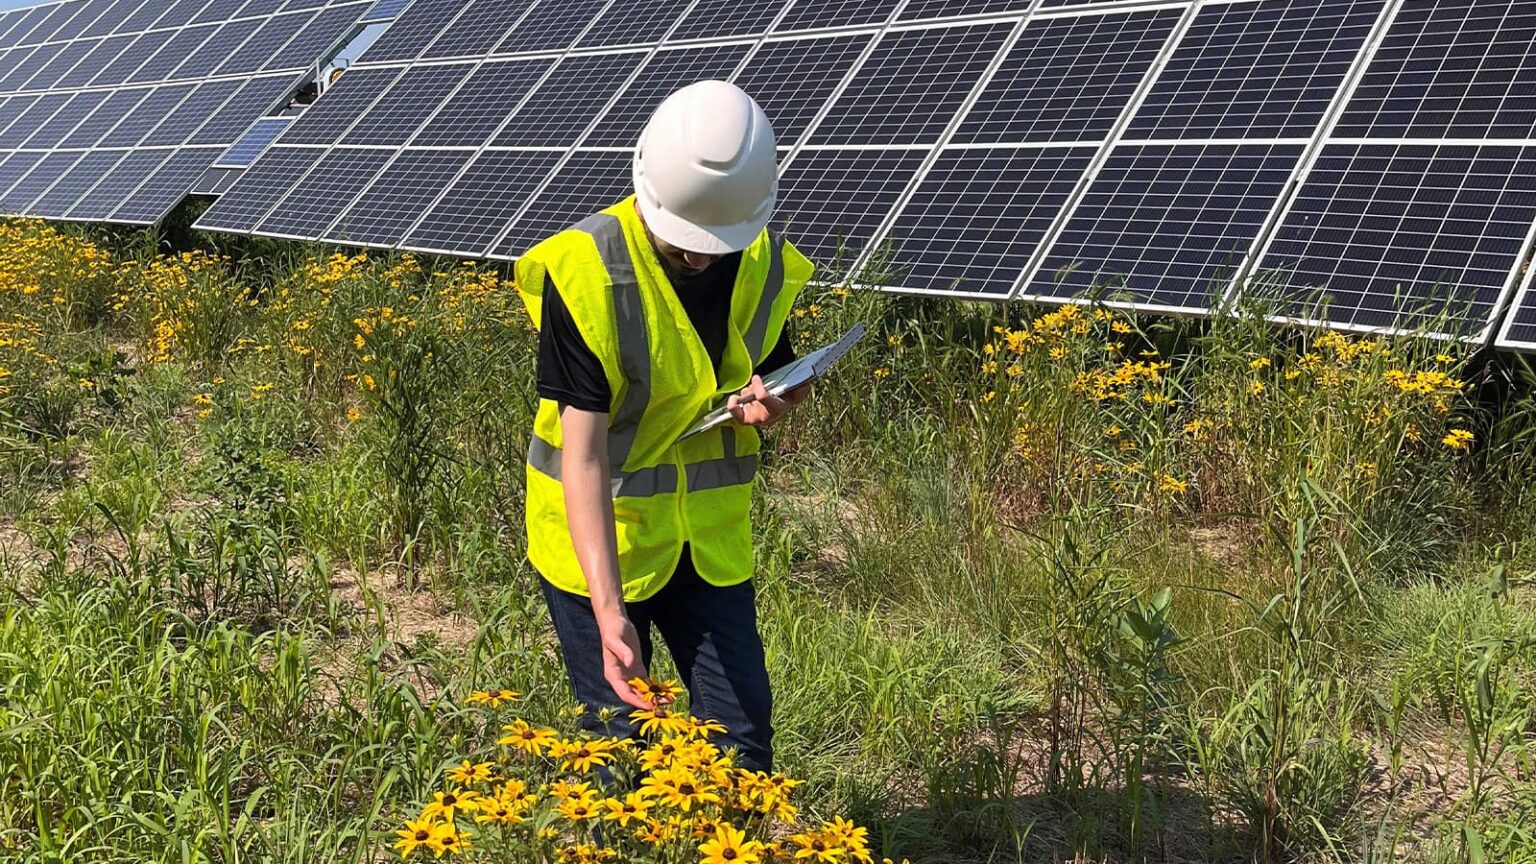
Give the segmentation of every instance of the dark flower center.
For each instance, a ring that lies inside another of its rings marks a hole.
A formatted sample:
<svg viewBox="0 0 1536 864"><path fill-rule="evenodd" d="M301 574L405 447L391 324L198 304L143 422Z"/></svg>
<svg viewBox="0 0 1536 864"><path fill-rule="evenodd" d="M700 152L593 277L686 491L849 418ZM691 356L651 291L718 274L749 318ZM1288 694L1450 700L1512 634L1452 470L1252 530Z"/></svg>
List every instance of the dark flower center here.
<svg viewBox="0 0 1536 864"><path fill-rule="evenodd" d="M679 785L679 792L685 795L693 795L695 791L695 787L689 783L684 783Z"/></svg>
<svg viewBox="0 0 1536 864"><path fill-rule="evenodd" d="M430 839L430 833L425 830L418 830L415 835L415 840L418 842L424 842Z"/></svg>
<svg viewBox="0 0 1536 864"><path fill-rule="evenodd" d="M443 801L445 806L454 806L457 802L456 796L449 794L444 796Z"/></svg>
<svg viewBox="0 0 1536 864"><path fill-rule="evenodd" d="M736 850L728 848L721 853L721 857L727 860L734 860L737 856Z"/></svg>

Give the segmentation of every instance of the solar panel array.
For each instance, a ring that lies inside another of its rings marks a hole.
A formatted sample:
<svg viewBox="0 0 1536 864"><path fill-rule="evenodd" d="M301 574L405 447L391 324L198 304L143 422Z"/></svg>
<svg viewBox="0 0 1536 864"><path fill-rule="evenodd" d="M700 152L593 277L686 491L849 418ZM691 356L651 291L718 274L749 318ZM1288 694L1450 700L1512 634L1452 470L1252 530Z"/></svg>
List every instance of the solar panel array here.
<svg viewBox="0 0 1536 864"><path fill-rule="evenodd" d="M147 223L158 221L186 195L207 169L264 114L285 101L323 59L347 38L371 3L367 0L327 3L322 0L64 0L58 3L15 10L0 16L0 212L58 219Z"/></svg>
<svg viewBox="0 0 1536 864"><path fill-rule="evenodd" d="M779 219L826 272L916 293L1061 301L1091 293L1133 307L1200 315L1258 293L1273 295L1275 317L1363 330L1425 327L1484 340L1514 291L1536 232L1536 2L1526 0L434 0L416 0L329 93L278 137L198 223L204 228L508 260L549 234L629 193L630 146L652 108L672 89L699 78L731 79L757 98L774 122L782 152ZM1536 346L1536 301L1528 276L1517 308L1506 320L1502 344Z"/></svg>

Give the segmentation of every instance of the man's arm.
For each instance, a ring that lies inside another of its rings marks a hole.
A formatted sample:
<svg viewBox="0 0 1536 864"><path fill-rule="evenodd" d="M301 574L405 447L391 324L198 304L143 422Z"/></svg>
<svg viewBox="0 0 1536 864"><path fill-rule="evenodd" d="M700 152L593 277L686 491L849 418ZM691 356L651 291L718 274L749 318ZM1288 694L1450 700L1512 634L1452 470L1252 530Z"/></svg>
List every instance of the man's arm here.
<svg viewBox="0 0 1536 864"><path fill-rule="evenodd" d="M604 677L623 701L640 709L653 707L638 695L628 681L646 675L636 629L626 614L619 568L607 451L608 415L566 406L561 413L563 442L561 471L568 526L589 593L602 640Z"/></svg>

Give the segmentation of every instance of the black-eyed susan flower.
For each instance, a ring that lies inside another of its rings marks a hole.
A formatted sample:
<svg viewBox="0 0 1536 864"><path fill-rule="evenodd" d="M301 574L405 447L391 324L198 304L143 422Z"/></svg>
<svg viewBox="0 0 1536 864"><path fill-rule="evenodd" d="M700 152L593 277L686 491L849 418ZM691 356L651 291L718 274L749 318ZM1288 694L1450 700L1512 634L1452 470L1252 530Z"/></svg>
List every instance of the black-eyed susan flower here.
<svg viewBox="0 0 1536 864"><path fill-rule="evenodd" d="M498 689L485 691L475 691L465 698L465 703L471 705L482 704L493 709L520 698L520 693L507 689Z"/></svg>
<svg viewBox="0 0 1536 864"><path fill-rule="evenodd" d="M404 827L395 832L398 838L393 847L404 857L408 857L417 849L424 846L432 849L431 842L439 823L434 819L424 817L413 821L407 820Z"/></svg>
<svg viewBox="0 0 1536 864"><path fill-rule="evenodd" d="M663 805L689 813L694 807L721 803L721 797L701 779L687 772L675 769L667 769L645 777L641 785L641 793L654 798Z"/></svg>
<svg viewBox="0 0 1536 864"><path fill-rule="evenodd" d="M622 799L614 798L605 799L600 802L604 810L603 819L607 821L616 821L623 827L628 827L631 821L645 822L647 814L653 803L638 792L631 792Z"/></svg>
<svg viewBox="0 0 1536 864"><path fill-rule="evenodd" d="M562 770L579 773L585 773L608 764L614 759L612 751L621 745L616 742L601 740L557 740L549 747L549 755L560 762Z"/></svg>
<svg viewBox="0 0 1536 864"><path fill-rule="evenodd" d="M602 815L596 793L590 791L578 798L565 798L555 810L562 817L576 824L581 824L595 819Z"/></svg>
<svg viewBox="0 0 1536 864"><path fill-rule="evenodd" d="M691 726L689 717L672 713L660 706L650 709L631 711L630 718L639 725L640 733L648 736L653 734L670 735L684 734Z"/></svg>
<svg viewBox="0 0 1536 864"><path fill-rule="evenodd" d="M587 782L572 782L561 780L551 785L548 791L549 795L560 800L579 800L596 794L591 791L591 784Z"/></svg>
<svg viewBox="0 0 1536 864"><path fill-rule="evenodd" d="M448 772L448 778L453 782L461 786L465 786L493 781L495 777L491 762L485 762L472 764L467 759Z"/></svg>
<svg viewBox="0 0 1536 864"><path fill-rule="evenodd" d="M793 851L793 859L798 862L803 861L812 864L840 864L844 859L845 851L835 838L829 838L821 831L807 831L791 835L787 840L789 848Z"/></svg>
<svg viewBox="0 0 1536 864"><path fill-rule="evenodd" d="M663 706L675 703L682 693L682 688L678 681L669 679L664 681L649 678L637 677L628 682L642 700L656 706Z"/></svg>
<svg viewBox="0 0 1536 864"><path fill-rule="evenodd" d="M1475 438L1474 433L1464 429L1451 429L1442 439L1442 444L1450 449L1458 451L1468 451Z"/></svg>
<svg viewBox="0 0 1536 864"><path fill-rule="evenodd" d="M433 801L424 807L421 816L425 818L440 819L450 823L458 813L472 813L478 810L481 797L476 791L465 789L455 789L447 792L435 793Z"/></svg>
<svg viewBox="0 0 1536 864"><path fill-rule="evenodd" d="M469 837L460 833L455 825L451 821L438 825L434 828L432 837L427 843L440 858L444 854L458 855L469 849L473 848Z"/></svg>
<svg viewBox="0 0 1536 864"><path fill-rule="evenodd" d="M512 747L531 756L542 756L559 737L553 729L533 727L521 718L502 728L507 734L497 740L499 744Z"/></svg>

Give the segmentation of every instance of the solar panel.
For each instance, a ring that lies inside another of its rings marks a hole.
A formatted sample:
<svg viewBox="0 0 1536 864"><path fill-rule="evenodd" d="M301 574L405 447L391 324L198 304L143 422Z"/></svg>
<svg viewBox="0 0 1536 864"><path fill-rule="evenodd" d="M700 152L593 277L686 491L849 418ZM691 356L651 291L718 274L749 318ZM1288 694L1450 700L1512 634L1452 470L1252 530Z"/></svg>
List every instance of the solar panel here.
<svg viewBox="0 0 1536 864"><path fill-rule="evenodd" d="M772 122L778 147L785 148L798 144L804 132L874 38L872 34L844 35L770 40L762 44L732 81L756 100Z"/></svg>
<svg viewBox="0 0 1536 864"><path fill-rule="evenodd" d="M816 29L885 24L899 5L899 0L825 0L819 3L808 0L799 0L790 6L789 10L773 29L777 33Z"/></svg>
<svg viewBox="0 0 1536 864"><path fill-rule="evenodd" d="M176 150L112 212L111 221L138 224L151 224L159 219L188 193L191 187L220 153L217 148L189 149Z"/></svg>
<svg viewBox="0 0 1536 864"><path fill-rule="evenodd" d="M1173 311L1204 312L1220 295L1222 277L1230 277L1243 262L1302 156L1303 145L1252 144L1132 145L1117 148L1101 168L1037 270L1022 287L1026 296L1062 300L1111 291L1120 300Z"/></svg>
<svg viewBox="0 0 1536 864"><path fill-rule="evenodd" d="M14 148L19 146L41 125L45 123L74 96L70 93L46 93L16 114L13 122L0 133L0 148Z"/></svg>
<svg viewBox="0 0 1536 864"><path fill-rule="evenodd" d="M62 217L74 203L120 161L129 151L89 151L26 209L33 215L49 218Z"/></svg>
<svg viewBox="0 0 1536 864"><path fill-rule="evenodd" d="M296 12L266 19L238 48L227 56L212 73L218 75L239 74L261 69L270 58L279 53L283 46L315 15L311 12Z"/></svg>
<svg viewBox="0 0 1536 864"><path fill-rule="evenodd" d="M765 33L786 5L786 0L700 0L683 16L670 38L678 40L756 35Z"/></svg>
<svg viewBox="0 0 1536 864"><path fill-rule="evenodd" d="M156 53L127 78L127 83L157 82L169 78L175 70L205 43L219 29L218 25L209 24L178 30L162 46Z"/></svg>
<svg viewBox="0 0 1536 864"><path fill-rule="evenodd" d="M533 5L525 0L471 0L456 20L441 33L428 47L423 56L429 58L454 57L476 57L488 52L515 27Z"/></svg>
<svg viewBox="0 0 1536 864"><path fill-rule="evenodd" d="M85 29L78 34L77 38L100 36L105 36L113 32L123 16L127 15L139 6L139 0L113 0L103 5L99 14Z"/></svg>
<svg viewBox="0 0 1536 864"><path fill-rule="evenodd" d="M399 145L404 143L469 74L473 67L471 62L449 65L432 65L410 68L396 80L384 94L341 139L341 143L353 145Z"/></svg>
<svg viewBox="0 0 1536 864"><path fill-rule="evenodd" d="M218 157L213 166L217 168L246 168L292 123L293 117L268 117L257 120L248 131Z"/></svg>
<svg viewBox="0 0 1536 864"><path fill-rule="evenodd" d="M553 65L553 59L488 61L475 70L431 118L424 123L411 140L412 146L479 146L485 143Z"/></svg>
<svg viewBox="0 0 1536 864"><path fill-rule="evenodd" d="M186 141L242 87L242 82L235 79L206 81L196 86L194 90L161 120L140 142L144 146L156 146L173 145Z"/></svg>
<svg viewBox="0 0 1536 864"><path fill-rule="evenodd" d="M59 48L47 62L42 64L34 75L26 79L17 86L18 90L48 89L57 80L71 69L94 47L94 42L87 40L81 40L68 43Z"/></svg>
<svg viewBox="0 0 1536 864"><path fill-rule="evenodd" d="M511 258L520 255L539 241L584 217L624 198L632 186L632 157L631 153L578 151L572 154L568 162L550 177L547 185L533 198L493 249L490 257Z"/></svg>
<svg viewBox="0 0 1536 864"><path fill-rule="evenodd" d="M63 47L55 43L54 45L42 45L31 48L26 58L11 68L0 80L0 90L9 91L17 91L51 60Z"/></svg>
<svg viewBox="0 0 1536 864"><path fill-rule="evenodd" d="M1095 147L1040 148L1011 147L979 149L951 149L943 151L900 209L887 233L876 239L872 267L889 274L889 284L905 291L952 292L1004 297L1011 292L1036 249L1086 171L1095 152Z"/></svg>
<svg viewBox="0 0 1536 864"><path fill-rule="evenodd" d="M140 150L128 151L126 156L64 214L64 218L81 221L98 221L108 219L129 195L136 189L164 162L171 156L173 151L167 150Z"/></svg>
<svg viewBox="0 0 1536 864"><path fill-rule="evenodd" d="M6 158L4 162L0 164L0 195L7 191L20 180L27 175L36 164L41 161L45 154L40 152L12 152Z"/></svg>
<svg viewBox="0 0 1536 864"><path fill-rule="evenodd" d="M121 19L114 32L123 33L143 31L152 27L160 16L170 9L173 0L145 0L142 4L136 9Z"/></svg>
<svg viewBox="0 0 1536 864"><path fill-rule="evenodd" d="M1326 147L1284 219L1261 265L1283 279L1292 314L1357 328L1430 326L1444 333L1447 325L1436 321L1437 315L1448 315L1450 325L1472 335L1486 329L1503 292L1524 257L1536 212L1536 147L1405 143L1401 144L1333 144ZM1326 308L1312 309L1315 301L1324 301Z"/></svg>
<svg viewBox="0 0 1536 864"><path fill-rule="evenodd" d="M477 156L461 176L454 181L403 241L403 248L426 252L479 255L483 253L561 158L559 153L532 151L485 151Z"/></svg>
<svg viewBox="0 0 1536 864"><path fill-rule="evenodd" d="M297 144L327 144L336 142L378 98L403 71L398 68L380 69L356 69L348 71L326 93L321 99L302 113L283 138L284 143Z"/></svg>
<svg viewBox="0 0 1536 864"><path fill-rule="evenodd" d="M584 146L633 146L647 121L660 103L672 92L695 81L707 79L727 79L752 47L749 42L686 48L665 48L653 54L625 87L582 142Z"/></svg>
<svg viewBox="0 0 1536 864"><path fill-rule="evenodd" d="M1403 4L1368 67L1334 134L1338 137L1491 138L1528 139L1536 136L1536 8L1529 0L1409 0Z"/></svg>
<svg viewBox="0 0 1536 864"><path fill-rule="evenodd" d="M623 84L645 58L643 50L624 53L567 57L560 62L492 141L499 147L572 146L591 122L605 107L618 87Z"/></svg>
<svg viewBox="0 0 1536 864"><path fill-rule="evenodd" d="M275 204L295 186L318 161L325 152L324 147L291 147L275 146L262 155L242 176L239 181L230 191L219 198L195 223L199 228L248 230L253 226L258 225Z"/></svg>
<svg viewBox="0 0 1536 864"><path fill-rule="evenodd" d="M185 98L199 85L189 82L156 88L105 135L99 142L101 146L135 146Z"/></svg>
<svg viewBox="0 0 1536 864"><path fill-rule="evenodd" d="M271 235L304 238L322 235L324 231L346 208L377 174L392 154L388 149L336 149L326 154L304 178L303 183L295 186L257 227L263 232Z"/></svg>
<svg viewBox="0 0 1536 864"><path fill-rule="evenodd" d="M580 48L647 44L661 40L687 8L688 4L667 0L630 0L609 4L575 45Z"/></svg>
<svg viewBox="0 0 1536 864"><path fill-rule="evenodd" d="M406 61L418 57L437 36L447 27L463 8L463 0L415 0L400 18L393 22L358 61L380 63Z"/></svg>
<svg viewBox="0 0 1536 864"><path fill-rule="evenodd" d="M1030 5L1031 0L911 0L898 16L898 21L902 22L954 17L974 14L1024 12Z"/></svg>
<svg viewBox="0 0 1536 864"><path fill-rule="evenodd" d="M954 143L1076 142L1103 139L1108 135L1169 38L1183 11L1174 8L1125 14L1046 19L1029 22L952 137Z"/></svg>
<svg viewBox="0 0 1536 864"><path fill-rule="evenodd" d="M363 23L372 23L388 21L399 16L409 4L411 0L377 0L361 19Z"/></svg>
<svg viewBox="0 0 1536 864"><path fill-rule="evenodd" d="M11 214L26 213L28 205L73 166L84 154L77 152L53 152L46 155L0 197L0 212Z"/></svg>
<svg viewBox="0 0 1536 864"><path fill-rule="evenodd" d="M113 91L83 120L70 132L59 140L59 148L89 147L97 145L106 134L152 92L153 88L143 87Z"/></svg>
<svg viewBox="0 0 1536 864"><path fill-rule="evenodd" d="M327 239L339 242L379 246L392 246L400 242L422 213L435 202L440 192L450 184L474 154L467 150L411 150L403 152L381 173L324 235Z"/></svg>
<svg viewBox="0 0 1536 864"><path fill-rule="evenodd" d="M803 150L782 172L775 216L800 249L827 273L838 275L847 274L904 191L910 187L927 153L905 149L875 150Z"/></svg>
<svg viewBox="0 0 1536 864"><path fill-rule="evenodd" d="M319 58L330 55L333 48L339 48L350 35L365 4L355 3L346 5L326 7L313 17L284 47L260 67L264 71L313 67Z"/></svg>
<svg viewBox="0 0 1536 864"><path fill-rule="evenodd" d="M1125 137L1139 139L1312 137L1383 8L1384 0L1349 2L1342 0L1267 0L1263 2L1214 5L1200 10L1131 123Z"/></svg>
<svg viewBox="0 0 1536 864"><path fill-rule="evenodd" d="M223 145L231 143L256 119L278 104L293 86L291 76L279 74L237 81L238 88L219 110L208 112L206 121L185 140L192 145Z"/></svg>
<svg viewBox="0 0 1536 864"><path fill-rule="evenodd" d="M37 127L33 134L24 141L20 146L24 148L31 147L48 148L68 135L107 97L108 93L104 91L81 91L70 96L65 104L46 122Z"/></svg>
<svg viewBox="0 0 1536 864"><path fill-rule="evenodd" d="M539 51L564 50L573 44L593 23L596 15L609 5L609 0L540 0L494 48L494 54L508 54Z"/></svg>
<svg viewBox="0 0 1536 864"><path fill-rule="evenodd" d="M222 194L228 190L243 172L243 168L212 166L194 183L190 194L218 196Z"/></svg>
<svg viewBox="0 0 1536 864"><path fill-rule="evenodd" d="M209 76L260 27L261 19L243 19L222 24L215 33L187 57L171 74L176 78L191 78Z"/></svg>
<svg viewBox="0 0 1536 864"><path fill-rule="evenodd" d="M936 141L998 53L1014 23L989 23L973 25L886 32L808 139L809 144L864 145L930 144Z"/></svg>

